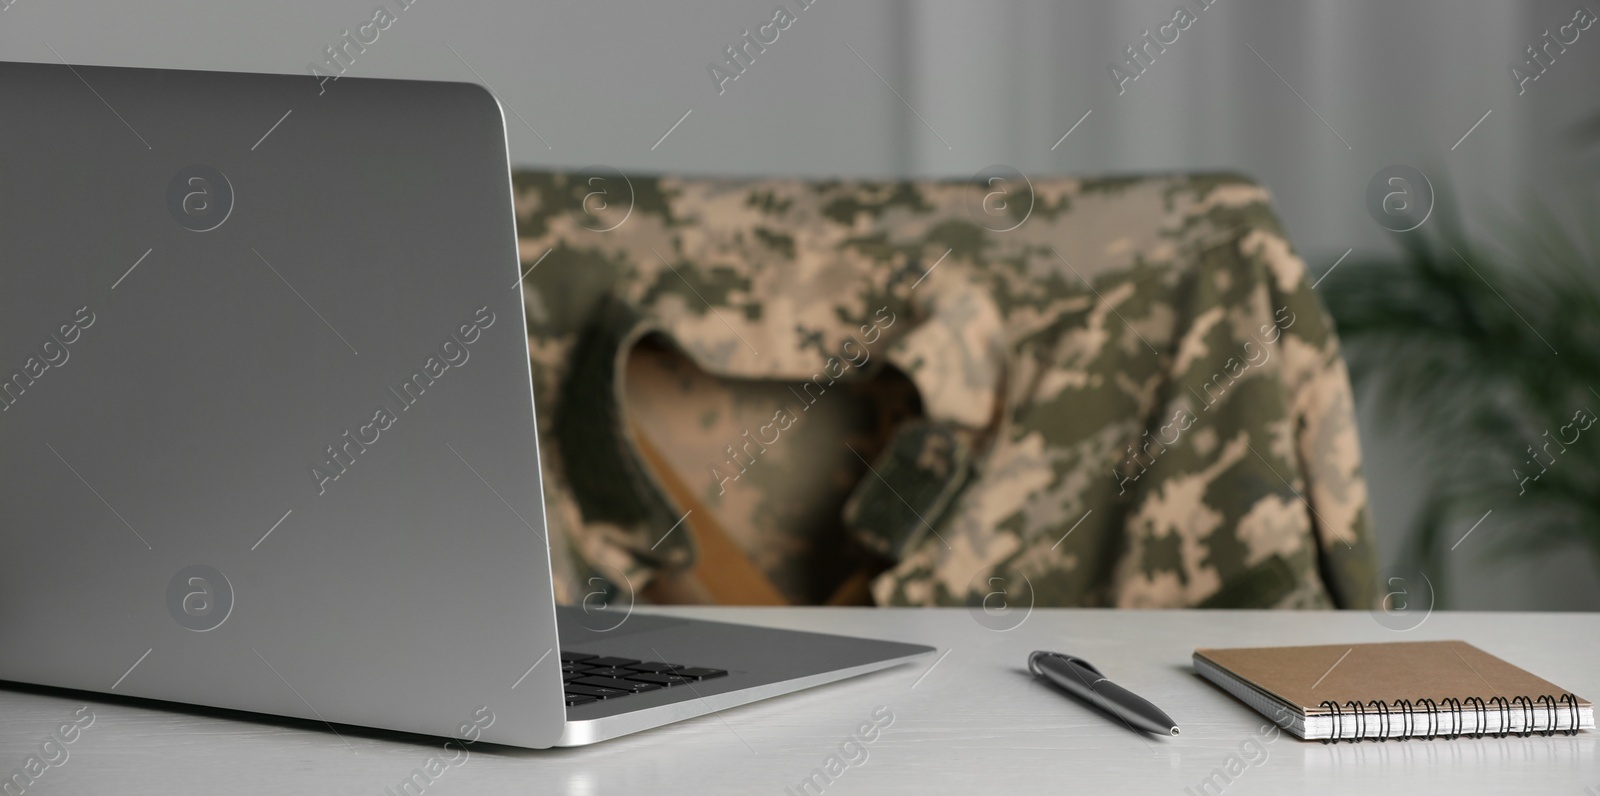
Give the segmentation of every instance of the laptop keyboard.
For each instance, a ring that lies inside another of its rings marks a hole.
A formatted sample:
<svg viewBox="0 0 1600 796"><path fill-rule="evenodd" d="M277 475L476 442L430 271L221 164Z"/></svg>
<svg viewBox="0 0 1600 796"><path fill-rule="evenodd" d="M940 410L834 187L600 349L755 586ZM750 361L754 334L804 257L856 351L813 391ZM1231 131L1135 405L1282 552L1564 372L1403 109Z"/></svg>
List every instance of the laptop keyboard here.
<svg viewBox="0 0 1600 796"><path fill-rule="evenodd" d="M566 706L570 707L608 699L711 679L727 675L726 670L598 655L563 650L561 657Z"/></svg>

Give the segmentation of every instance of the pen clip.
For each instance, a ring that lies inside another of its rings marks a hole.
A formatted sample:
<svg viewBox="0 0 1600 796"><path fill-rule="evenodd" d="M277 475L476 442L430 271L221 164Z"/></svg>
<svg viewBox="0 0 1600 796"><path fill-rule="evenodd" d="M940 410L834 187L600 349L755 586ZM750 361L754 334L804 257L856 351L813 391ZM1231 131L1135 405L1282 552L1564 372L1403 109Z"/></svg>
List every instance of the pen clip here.
<svg viewBox="0 0 1600 796"><path fill-rule="evenodd" d="M1040 650L1030 654L1028 662L1029 671L1035 676L1043 676L1043 672L1038 668L1038 659L1045 656L1058 658L1067 663L1074 664L1091 672L1101 678L1106 677L1094 665L1083 659L1055 652Z"/></svg>

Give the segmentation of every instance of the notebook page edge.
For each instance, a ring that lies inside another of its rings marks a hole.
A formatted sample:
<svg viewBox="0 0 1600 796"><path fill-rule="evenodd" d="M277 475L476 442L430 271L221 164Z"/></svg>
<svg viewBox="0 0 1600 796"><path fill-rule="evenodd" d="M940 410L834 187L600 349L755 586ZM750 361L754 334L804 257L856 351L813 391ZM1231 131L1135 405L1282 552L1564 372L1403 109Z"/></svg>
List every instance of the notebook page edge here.
<svg viewBox="0 0 1600 796"><path fill-rule="evenodd" d="M1328 737L1329 728L1324 721L1320 734L1316 734L1318 725L1298 706L1293 705L1241 678L1225 668L1205 657L1199 649L1193 653L1193 663L1196 673L1236 698L1271 722L1305 740L1320 740ZM1291 717L1288 722L1280 722L1272 718L1272 714Z"/></svg>

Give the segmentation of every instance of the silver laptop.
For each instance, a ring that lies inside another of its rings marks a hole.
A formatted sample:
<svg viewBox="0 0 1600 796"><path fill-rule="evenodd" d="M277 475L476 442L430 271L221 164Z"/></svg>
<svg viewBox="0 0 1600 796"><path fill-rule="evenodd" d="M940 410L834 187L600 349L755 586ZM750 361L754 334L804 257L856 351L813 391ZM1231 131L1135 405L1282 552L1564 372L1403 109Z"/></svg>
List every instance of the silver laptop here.
<svg viewBox="0 0 1600 796"><path fill-rule="evenodd" d="M0 435L0 679L536 748L586 744L893 665L931 651L931 647L673 618L557 608L553 597L504 124L496 99L474 84L0 63Z"/></svg>

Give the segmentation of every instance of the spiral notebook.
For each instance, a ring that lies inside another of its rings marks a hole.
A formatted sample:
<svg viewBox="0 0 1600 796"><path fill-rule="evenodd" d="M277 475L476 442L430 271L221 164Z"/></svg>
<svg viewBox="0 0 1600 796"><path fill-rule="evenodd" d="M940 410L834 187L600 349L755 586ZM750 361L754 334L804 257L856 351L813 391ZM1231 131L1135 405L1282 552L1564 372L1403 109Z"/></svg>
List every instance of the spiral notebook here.
<svg viewBox="0 0 1600 796"><path fill-rule="evenodd" d="M1339 740L1472 737L1565 733L1594 729L1594 705L1567 690L1460 640L1369 644L1195 650L1193 659L1196 672L1303 739L1335 742Z"/></svg>

